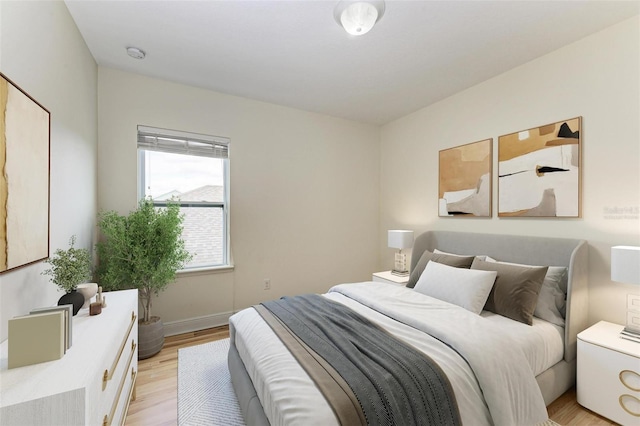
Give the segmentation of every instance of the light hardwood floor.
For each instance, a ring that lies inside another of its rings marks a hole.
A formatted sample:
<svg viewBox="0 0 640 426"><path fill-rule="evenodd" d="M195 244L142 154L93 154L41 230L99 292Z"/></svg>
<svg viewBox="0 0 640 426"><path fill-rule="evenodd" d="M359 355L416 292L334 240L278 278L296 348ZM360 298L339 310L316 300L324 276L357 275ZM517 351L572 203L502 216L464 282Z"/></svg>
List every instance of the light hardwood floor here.
<svg viewBox="0 0 640 426"><path fill-rule="evenodd" d="M166 338L164 347L160 353L151 358L139 361L137 380L136 400L131 402L125 425L130 426L152 426L177 425L177 379L178 349L190 346L197 345L229 337L228 325L215 328L173 336ZM592 425L614 425L616 424L580 406L577 402L575 388L564 394L547 408L551 419L563 426Z"/></svg>
<svg viewBox="0 0 640 426"><path fill-rule="evenodd" d="M218 340L229 337L228 326L224 326L175 336L167 337L163 348L160 353L150 358L139 361L136 388L136 399L131 402L125 423L126 426L150 426L177 425L177 379L178 349Z"/></svg>

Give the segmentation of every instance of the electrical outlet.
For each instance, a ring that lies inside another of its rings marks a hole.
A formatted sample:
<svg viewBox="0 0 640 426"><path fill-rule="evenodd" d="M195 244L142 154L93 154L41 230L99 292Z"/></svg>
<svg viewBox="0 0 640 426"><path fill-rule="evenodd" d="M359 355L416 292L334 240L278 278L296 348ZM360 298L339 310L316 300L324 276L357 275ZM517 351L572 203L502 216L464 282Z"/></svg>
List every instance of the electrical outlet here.
<svg viewBox="0 0 640 426"><path fill-rule="evenodd" d="M271 288L271 283L270 279L264 279L263 285L263 289L266 290L270 290Z"/></svg>
<svg viewBox="0 0 640 426"><path fill-rule="evenodd" d="M627 297L627 311L629 311L640 312L640 295L632 294L628 294Z"/></svg>

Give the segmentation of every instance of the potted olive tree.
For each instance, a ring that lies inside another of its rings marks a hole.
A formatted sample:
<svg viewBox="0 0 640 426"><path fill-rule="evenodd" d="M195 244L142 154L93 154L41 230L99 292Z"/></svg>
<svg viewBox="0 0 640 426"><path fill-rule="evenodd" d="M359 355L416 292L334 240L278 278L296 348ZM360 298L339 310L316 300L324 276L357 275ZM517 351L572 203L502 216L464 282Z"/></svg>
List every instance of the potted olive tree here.
<svg viewBox="0 0 640 426"><path fill-rule="evenodd" d="M151 199L142 199L137 208L125 216L121 215L114 211L99 213L98 224L104 239L96 244L99 263L97 273L100 283L105 290L114 290L132 288L138 289L140 302L144 313L138 321L139 358L143 359L154 355L161 350L164 342L164 329L160 317L151 315L152 297L166 288L169 283L175 280L176 271L180 269L191 259L191 255L186 251L181 237L183 217L180 213L178 204L170 201L165 208L156 208Z"/></svg>
<svg viewBox="0 0 640 426"><path fill-rule="evenodd" d="M52 266L41 273L51 277L50 280L66 293L58 300L58 305L73 304L73 315L76 315L83 305L85 301L84 296L76 291L79 284L86 282L92 277L91 268L91 257L90 252L86 249L73 247L77 238L73 235L70 239L70 246L67 250L58 249L53 253L55 254L44 262Z"/></svg>

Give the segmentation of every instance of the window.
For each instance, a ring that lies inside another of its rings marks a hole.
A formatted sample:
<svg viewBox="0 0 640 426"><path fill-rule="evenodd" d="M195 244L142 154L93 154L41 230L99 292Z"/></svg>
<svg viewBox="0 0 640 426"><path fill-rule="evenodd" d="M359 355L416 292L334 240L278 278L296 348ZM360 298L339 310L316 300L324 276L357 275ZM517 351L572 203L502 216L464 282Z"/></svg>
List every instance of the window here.
<svg viewBox="0 0 640 426"><path fill-rule="evenodd" d="M150 197L158 208L165 207L169 199L178 202L184 216L182 237L185 242L185 248L194 256L185 269L213 267L229 265L228 209L229 191L228 157L229 140L225 138L142 126L138 126L138 198Z"/></svg>

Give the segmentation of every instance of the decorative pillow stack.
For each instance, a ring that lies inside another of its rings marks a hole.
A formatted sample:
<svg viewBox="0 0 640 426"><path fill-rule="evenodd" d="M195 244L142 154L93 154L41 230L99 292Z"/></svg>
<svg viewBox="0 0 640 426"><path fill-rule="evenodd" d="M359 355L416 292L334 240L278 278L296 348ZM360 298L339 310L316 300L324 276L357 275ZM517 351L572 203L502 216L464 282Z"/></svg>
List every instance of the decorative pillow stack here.
<svg viewBox="0 0 640 426"><path fill-rule="evenodd" d="M484 309L531 326L534 316L559 326L564 326L567 285L567 267L535 266L496 261L488 256L465 256L434 250L434 252L425 251L411 273L407 286L427 295L455 304L478 314Z"/></svg>

